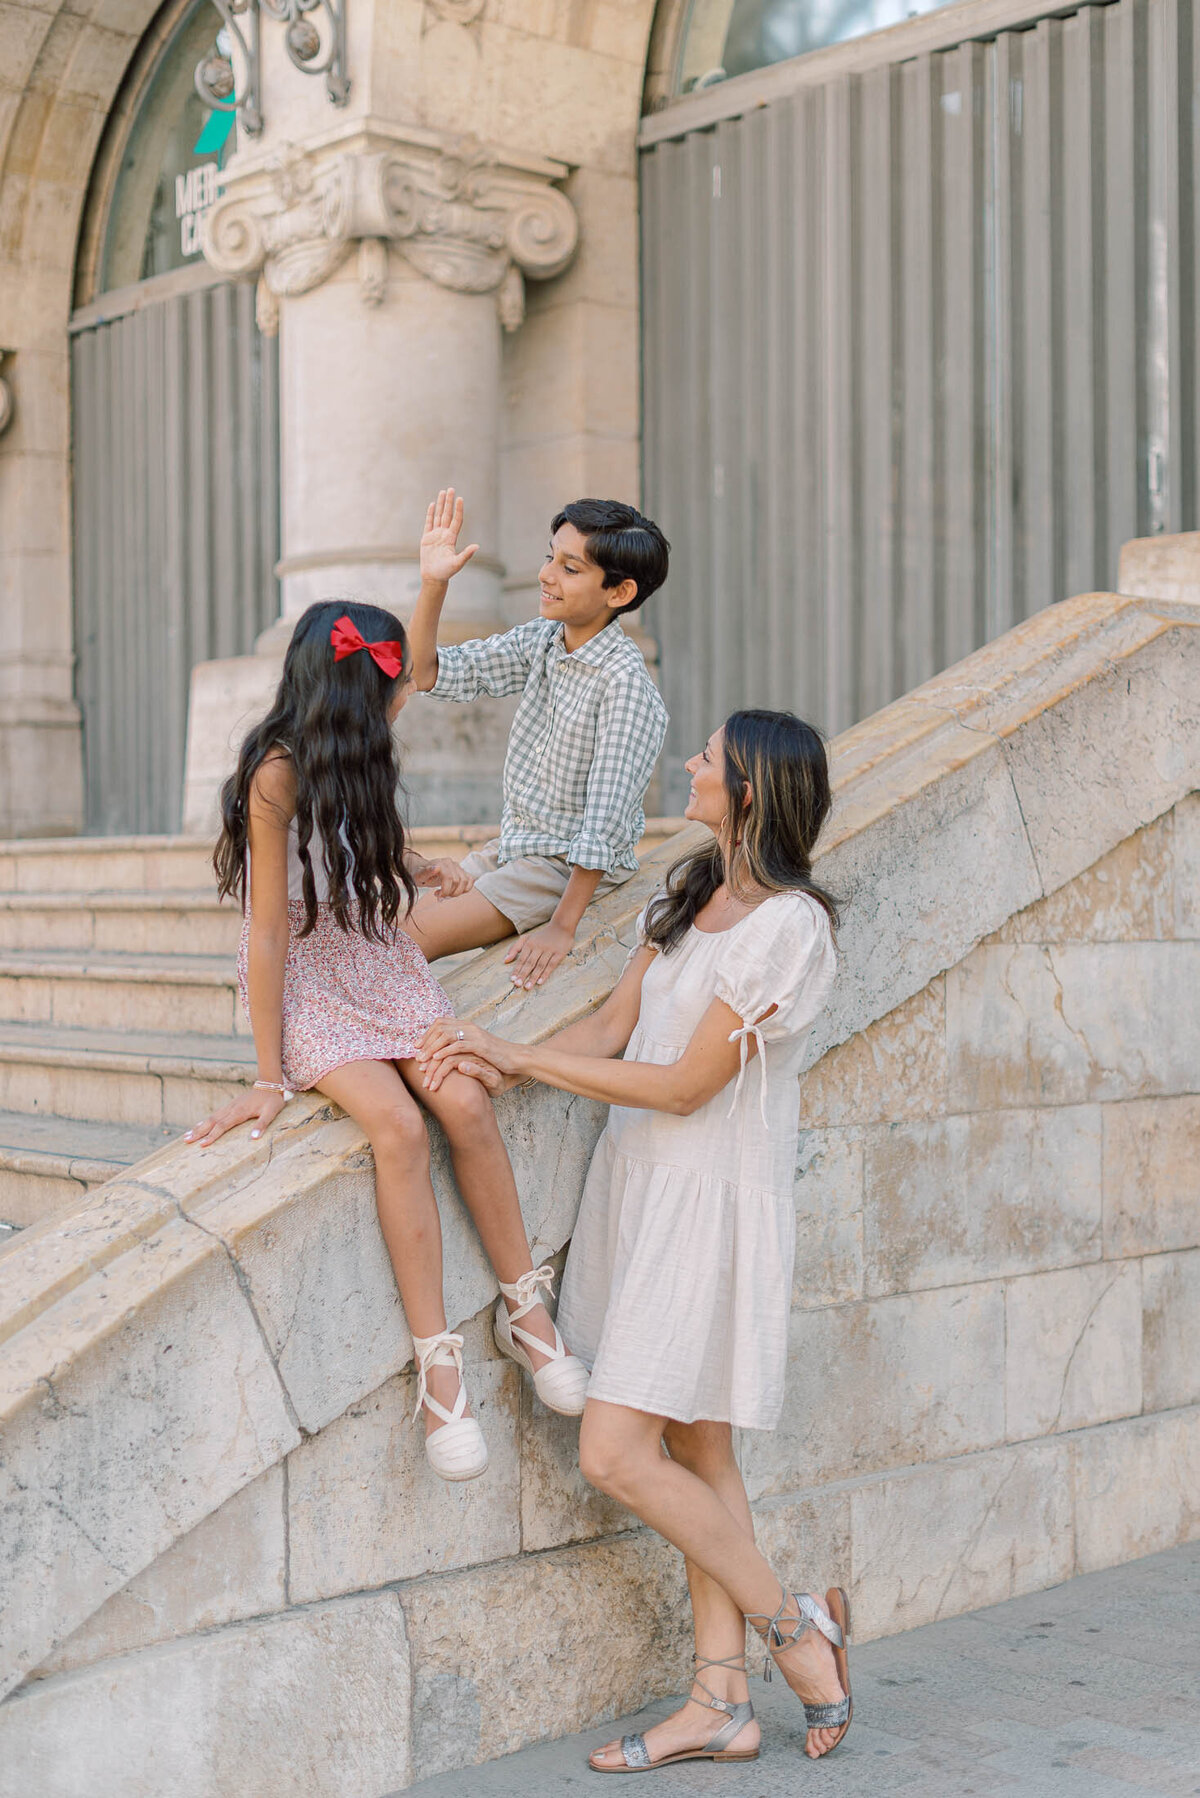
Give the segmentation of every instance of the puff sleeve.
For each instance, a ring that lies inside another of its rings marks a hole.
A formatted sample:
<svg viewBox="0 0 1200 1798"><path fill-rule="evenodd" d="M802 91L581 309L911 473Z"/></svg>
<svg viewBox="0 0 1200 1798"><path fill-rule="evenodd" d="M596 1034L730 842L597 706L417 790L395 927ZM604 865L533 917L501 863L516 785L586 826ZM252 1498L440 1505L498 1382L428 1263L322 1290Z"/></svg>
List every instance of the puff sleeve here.
<svg viewBox="0 0 1200 1798"><path fill-rule="evenodd" d="M780 894L762 902L747 919L730 931L714 973L714 993L744 1020L728 1039L740 1043L741 1063L730 1111L736 1106L746 1072L751 1038L756 1042L760 1065L760 1107L765 1125L768 1072L766 1046L799 1036L825 1008L832 986L836 963L830 924L823 907L805 893Z"/></svg>

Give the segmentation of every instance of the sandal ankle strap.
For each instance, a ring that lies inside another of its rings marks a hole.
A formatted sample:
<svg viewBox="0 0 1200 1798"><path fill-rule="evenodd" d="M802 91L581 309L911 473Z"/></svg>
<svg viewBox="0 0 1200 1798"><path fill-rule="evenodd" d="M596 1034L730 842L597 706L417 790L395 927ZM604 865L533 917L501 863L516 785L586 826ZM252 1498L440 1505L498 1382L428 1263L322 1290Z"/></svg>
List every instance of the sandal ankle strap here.
<svg viewBox="0 0 1200 1798"><path fill-rule="evenodd" d="M693 1684L699 1686L707 1695L707 1699L699 1701L707 1708L732 1717L748 1704L748 1700L740 1701L730 1701L717 1696L700 1676L700 1670L718 1667L745 1672L745 1652L740 1655L716 1659L693 1655L693 1663L696 1670L693 1675Z"/></svg>
<svg viewBox="0 0 1200 1798"><path fill-rule="evenodd" d="M770 1618L763 1614L747 1614L747 1620L764 1642L768 1651L764 1661L763 1680L770 1683L772 1672L771 1655L793 1646L810 1630L816 1628L836 1648L844 1647L843 1631L808 1594L798 1593L789 1594L781 1587L780 1604ZM796 1606L798 1617L784 1619L784 1627L780 1628L780 1621L790 1602Z"/></svg>
<svg viewBox="0 0 1200 1798"><path fill-rule="evenodd" d="M443 1331L427 1338L413 1336L412 1340L418 1367L418 1386L413 1422L418 1418L423 1405L446 1423L458 1421L466 1410L466 1399L462 1355L464 1340L463 1335L453 1332ZM443 1365L454 1365L459 1377L459 1390L453 1409L449 1410L428 1392L427 1375L429 1368Z"/></svg>
<svg viewBox="0 0 1200 1798"><path fill-rule="evenodd" d="M540 1290L544 1289L548 1297L553 1297L554 1270L550 1264L544 1264L539 1268L529 1270L512 1283L498 1282L500 1292L507 1298L516 1301L517 1309L510 1313L510 1321L525 1315L542 1301Z"/></svg>

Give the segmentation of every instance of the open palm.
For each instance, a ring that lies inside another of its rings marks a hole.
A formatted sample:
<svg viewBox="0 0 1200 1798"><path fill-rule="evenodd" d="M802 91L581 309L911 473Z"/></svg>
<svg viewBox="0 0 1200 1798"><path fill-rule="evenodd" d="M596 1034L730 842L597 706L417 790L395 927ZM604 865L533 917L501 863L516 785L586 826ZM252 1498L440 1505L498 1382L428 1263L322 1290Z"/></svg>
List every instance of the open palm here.
<svg viewBox="0 0 1200 1798"><path fill-rule="evenodd" d="M459 552L456 545L463 525L464 506L462 498L456 496L454 489L440 490L436 501L429 506L420 545L420 569L422 578L438 582L449 582L478 550L476 543Z"/></svg>

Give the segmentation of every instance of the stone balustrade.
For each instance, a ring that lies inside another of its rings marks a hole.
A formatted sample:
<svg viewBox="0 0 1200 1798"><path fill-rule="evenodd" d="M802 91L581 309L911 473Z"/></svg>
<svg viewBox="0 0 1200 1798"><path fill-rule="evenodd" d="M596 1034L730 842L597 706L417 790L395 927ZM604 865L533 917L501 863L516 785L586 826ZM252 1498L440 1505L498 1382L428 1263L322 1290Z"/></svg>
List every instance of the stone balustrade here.
<svg viewBox="0 0 1200 1798"><path fill-rule="evenodd" d="M1142 596L1089 594L1049 609L834 742L837 803L820 874L845 902L841 979L800 1081L799 1236L788 1405L778 1433L743 1436L742 1458L762 1544L789 1578L838 1578L851 1587L861 1635L899 1630L1184 1540L1200 1527L1200 1242L1194 1172L1200 1140L1200 612L1191 599L1200 546L1194 537L1127 550L1121 580ZM240 1133L204 1153L173 1144L0 1253L0 1492L9 1553L0 1572L0 1797L238 1798L287 1789L364 1798L601 1718L679 1685L687 1647L679 1557L579 1480L574 1425L545 1413L487 1340L493 1283L434 1142L450 1315L467 1334L470 1385L493 1452L483 1481L450 1489L428 1475L412 1411L411 1346L375 1221L370 1154L353 1124L315 1096L298 1099L260 1143ZM540 1038L596 1005L620 973L638 910L692 830L651 853L640 876L593 910L591 934L544 990L514 995L497 951L450 976L457 1009L523 1041ZM498 1102L538 1256L566 1244L601 1107L534 1088Z"/></svg>

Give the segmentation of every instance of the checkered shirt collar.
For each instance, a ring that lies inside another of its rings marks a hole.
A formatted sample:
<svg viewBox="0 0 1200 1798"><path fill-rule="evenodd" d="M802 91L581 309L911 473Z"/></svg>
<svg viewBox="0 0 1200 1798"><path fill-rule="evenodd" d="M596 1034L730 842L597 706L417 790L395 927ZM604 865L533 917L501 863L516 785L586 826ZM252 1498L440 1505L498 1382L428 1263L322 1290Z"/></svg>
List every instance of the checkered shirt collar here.
<svg viewBox="0 0 1200 1798"><path fill-rule="evenodd" d="M618 620L614 619L609 625L574 652L567 651L565 644L565 627L561 624L555 625L556 637L555 647L560 658L598 665L619 648L626 639L626 634Z"/></svg>

